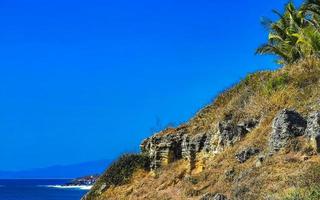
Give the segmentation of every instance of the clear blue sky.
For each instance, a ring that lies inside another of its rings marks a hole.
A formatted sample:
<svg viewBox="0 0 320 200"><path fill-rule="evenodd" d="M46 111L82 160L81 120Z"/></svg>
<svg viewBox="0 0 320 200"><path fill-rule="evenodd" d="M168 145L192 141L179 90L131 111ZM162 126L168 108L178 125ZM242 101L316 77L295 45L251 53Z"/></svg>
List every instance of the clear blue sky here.
<svg viewBox="0 0 320 200"><path fill-rule="evenodd" d="M57 0L53 1L33 0L0 0L0 7L0 139L0 170L16 170L60 164L67 164L106 158L113 158L122 152L137 151L140 141L151 134L151 130L159 121L163 126L171 122L180 123L192 117L200 108L209 103L216 94L235 83L249 72L265 69L274 69L275 65L271 57L254 56L254 51L266 38L266 31L260 25L260 17L271 16L271 8L281 8L287 0L242 0L223 1L203 0L134 0Z"/></svg>

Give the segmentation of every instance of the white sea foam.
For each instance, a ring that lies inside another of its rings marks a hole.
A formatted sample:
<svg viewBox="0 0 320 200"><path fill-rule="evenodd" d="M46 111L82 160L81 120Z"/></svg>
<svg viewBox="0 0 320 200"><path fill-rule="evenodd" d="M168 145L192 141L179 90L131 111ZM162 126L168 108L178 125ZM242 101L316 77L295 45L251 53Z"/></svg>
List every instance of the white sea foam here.
<svg viewBox="0 0 320 200"><path fill-rule="evenodd" d="M85 190L89 190L93 187L89 185L82 185L72 186L56 185L49 185L45 187L55 188L62 189L76 189Z"/></svg>

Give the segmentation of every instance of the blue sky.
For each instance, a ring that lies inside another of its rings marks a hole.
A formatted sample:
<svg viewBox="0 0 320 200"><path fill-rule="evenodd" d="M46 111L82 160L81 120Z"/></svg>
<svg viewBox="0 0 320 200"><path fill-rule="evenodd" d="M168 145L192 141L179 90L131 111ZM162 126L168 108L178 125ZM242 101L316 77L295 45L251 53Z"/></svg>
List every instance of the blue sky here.
<svg viewBox="0 0 320 200"><path fill-rule="evenodd" d="M265 41L267 33L260 24L260 17L271 16L271 8L281 8L287 0L263 0L224 1L202 0L195 1L181 0L112 0L58 0L54 1L32 0L0 0L0 7L0 132L0 170L16 170L60 164L68 164L115 157L121 153L136 151L141 140L151 134L153 130L172 122L178 124L189 119L202 107L211 102L216 94L234 84L248 73L263 69L272 69L276 67L271 57L259 56L254 55L255 48Z"/></svg>

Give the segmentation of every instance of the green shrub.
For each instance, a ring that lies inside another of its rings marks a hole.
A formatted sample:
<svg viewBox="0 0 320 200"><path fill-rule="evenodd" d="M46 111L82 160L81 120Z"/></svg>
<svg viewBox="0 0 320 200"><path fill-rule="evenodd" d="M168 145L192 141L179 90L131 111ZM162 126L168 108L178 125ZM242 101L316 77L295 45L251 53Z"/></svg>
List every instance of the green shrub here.
<svg viewBox="0 0 320 200"><path fill-rule="evenodd" d="M285 197L284 196L283 200L319 200L320 198L320 188L319 186L316 186L312 187L304 189L298 189L292 192Z"/></svg>
<svg viewBox="0 0 320 200"><path fill-rule="evenodd" d="M283 200L303 200L303 196L300 191L295 191L289 194L285 197L284 196Z"/></svg>
<svg viewBox="0 0 320 200"><path fill-rule="evenodd" d="M105 172L97 181L90 192L86 195L85 199L88 200L94 199L95 196L97 196L112 186L119 186L128 183L130 180L134 172L139 169L148 170L149 170L150 162L148 157L142 154L124 154L117 160L112 164L109 167Z"/></svg>
<svg viewBox="0 0 320 200"><path fill-rule="evenodd" d="M279 76L275 77L274 77L268 80L268 81L266 85L266 91L269 95L270 94L274 91L281 89L289 82L289 77L288 73L285 73Z"/></svg>
<svg viewBox="0 0 320 200"><path fill-rule="evenodd" d="M319 200L320 198L320 165L316 164L308 168L307 172L300 175L298 181L296 181L296 189L288 194L282 199L285 200Z"/></svg>
<svg viewBox="0 0 320 200"><path fill-rule="evenodd" d="M101 179L105 182L107 186L112 186L110 185L116 186L124 184L130 179L135 170L139 169L143 169L147 170L149 167L149 159L145 156L138 154L126 154L122 156L117 160L117 161L112 164L102 176Z"/></svg>

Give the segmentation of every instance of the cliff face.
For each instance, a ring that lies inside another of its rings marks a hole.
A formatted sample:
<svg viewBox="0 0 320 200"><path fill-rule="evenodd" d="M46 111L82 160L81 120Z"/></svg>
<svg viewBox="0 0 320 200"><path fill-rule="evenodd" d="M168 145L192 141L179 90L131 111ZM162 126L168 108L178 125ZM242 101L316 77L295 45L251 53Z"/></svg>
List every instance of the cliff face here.
<svg viewBox="0 0 320 200"><path fill-rule="evenodd" d="M197 171L201 171L205 164L204 164L206 156L214 155L223 151L226 147L230 146L239 141L259 123L256 119L252 119L235 124L231 119L227 118L217 124L214 132L197 132L194 134L188 130L188 126L183 126L176 129L168 129L144 140L141 145L141 152L148 155L151 161L151 170L155 170L160 167L181 159L187 160L188 165L188 170L191 171L197 168Z"/></svg>
<svg viewBox="0 0 320 200"><path fill-rule="evenodd" d="M320 149L320 61L310 58L294 65L287 66L274 72L260 72L250 75L234 87L223 93L212 103L197 113L195 117L186 123L176 128L168 128L144 140L141 144L141 153L125 160L121 159L108 169L95 186L84 199L135 199L178 199L202 200L235 199L243 200L252 199L320 199L320 157L318 153ZM123 174L120 181L109 181L115 175ZM131 165L129 173L122 172ZM120 170L116 166L122 166Z"/></svg>

